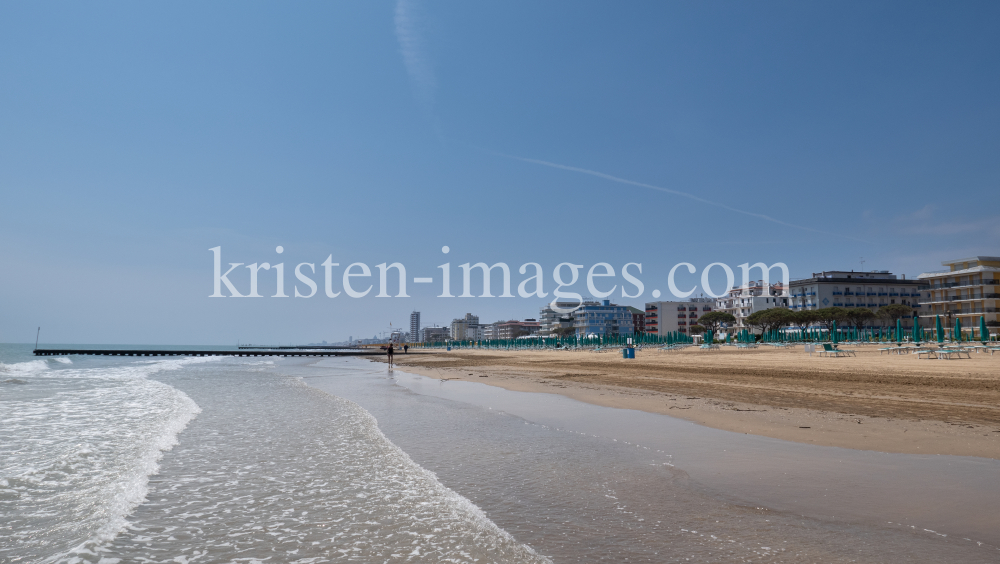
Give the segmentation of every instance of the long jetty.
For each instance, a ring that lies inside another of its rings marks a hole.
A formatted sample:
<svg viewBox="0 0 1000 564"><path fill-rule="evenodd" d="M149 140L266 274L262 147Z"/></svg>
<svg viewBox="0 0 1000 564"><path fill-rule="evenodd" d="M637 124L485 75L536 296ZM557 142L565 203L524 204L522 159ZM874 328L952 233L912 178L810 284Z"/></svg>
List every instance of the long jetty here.
<svg viewBox="0 0 1000 564"><path fill-rule="evenodd" d="M234 350L141 350L113 349L35 349L32 353L36 356L98 355L103 356L223 356L246 357L274 356L289 357L318 357L341 356L373 356L386 355L385 351L379 350Z"/></svg>

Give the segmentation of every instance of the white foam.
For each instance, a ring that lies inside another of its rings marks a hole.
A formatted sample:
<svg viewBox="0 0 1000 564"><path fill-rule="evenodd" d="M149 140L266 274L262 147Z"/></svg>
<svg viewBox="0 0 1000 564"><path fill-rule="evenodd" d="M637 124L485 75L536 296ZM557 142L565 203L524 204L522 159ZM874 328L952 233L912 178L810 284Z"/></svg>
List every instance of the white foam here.
<svg viewBox="0 0 1000 564"><path fill-rule="evenodd" d="M68 544L42 562L72 560L71 554L86 554L98 543L114 537L125 528L127 516L146 499L149 477L156 473L163 454L177 444L177 436L201 410L190 397L169 385L146 378L153 373L205 361L200 359L173 359L100 368L49 370L46 362L38 360L4 366L5 372L31 376L38 382L53 382L43 388L48 395L7 402L3 437L8 444L0 446L0 476L6 483L5 490L19 501L14 514L5 515L5 506L0 503L0 518L18 517L23 533L6 548L16 549L18 540L28 549L47 533L56 535L51 541L77 541L77 545L67 552ZM16 439L31 441L32 449L17 448ZM67 359L53 359L62 364L73 364ZM0 549L0 561L8 553Z"/></svg>
<svg viewBox="0 0 1000 564"><path fill-rule="evenodd" d="M11 374L22 374L26 375L43 371L50 369L48 365L44 360L33 360L25 362L9 364L0 363L0 372Z"/></svg>

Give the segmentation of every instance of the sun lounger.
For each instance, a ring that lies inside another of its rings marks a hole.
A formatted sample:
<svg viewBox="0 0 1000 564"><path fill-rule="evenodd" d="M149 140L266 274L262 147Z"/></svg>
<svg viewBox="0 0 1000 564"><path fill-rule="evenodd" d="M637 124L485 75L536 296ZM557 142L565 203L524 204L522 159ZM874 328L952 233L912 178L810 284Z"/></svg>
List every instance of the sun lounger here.
<svg viewBox="0 0 1000 564"><path fill-rule="evenodd" d="M966 358L971 358L971 354L968 350L964 349L952 348L937 350L937 358L941 359L962 358L963 353Z"/></svg>
<svg viewBox="0 0 1000 564"><path fill-rule="evenodd" d="M822 351L819 352L820 356L831 356L836 357L857 355L854 350L845 350L836 348L833 344L825 343Z"/></svg>

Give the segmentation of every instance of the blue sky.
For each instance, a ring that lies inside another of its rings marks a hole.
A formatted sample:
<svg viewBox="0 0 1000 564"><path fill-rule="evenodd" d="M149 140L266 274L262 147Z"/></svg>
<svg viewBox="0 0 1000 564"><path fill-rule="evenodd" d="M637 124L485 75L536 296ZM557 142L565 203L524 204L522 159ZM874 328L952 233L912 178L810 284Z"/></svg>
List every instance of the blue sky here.
<svg viewBox="0 0 1000 564"><path fill-rule="evenodd" d="M533 316L545 299L435 298L441 287L409 286L411 298L310 298L212 299L212 247L223 246L224 262L285 262L287 292L291 295L294 264L334 258L339 264L403 262L410 276L435 276L439 263L452 262L454 288L458 263L504 261L515 271L524 262L540 262L549 272L557 263L643 263L644 296L616 301L640 306L656 287L666 292L666 274L675 263L786 262L794 279L821 270L863 268L917 275L952 257L1000 254L1000 5L994 2L647 2L407 2L3 3L0 7L0 341L27 342L41 324L45 341L67 343L229 344L241 341L288 343L371 335L407 321L411 309L442 325L470 310L486 321ZM261 287L273 292L272 273L261 273Z"/></svg>

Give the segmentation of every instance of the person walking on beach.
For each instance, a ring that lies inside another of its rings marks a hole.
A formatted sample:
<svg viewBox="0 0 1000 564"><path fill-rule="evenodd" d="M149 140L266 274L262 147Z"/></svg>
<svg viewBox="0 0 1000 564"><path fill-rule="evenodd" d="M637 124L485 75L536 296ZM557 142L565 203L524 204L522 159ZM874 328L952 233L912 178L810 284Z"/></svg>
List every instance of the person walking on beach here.
<svg viewBox="0 0 1000 564"><path fill-rule="evenodd" d="M392 366L393 360L394 349L392 343L389 343L387 348L388 362L390 367Z"/></svg>
<svg viewBox="0 0 1000 564"><path fill-rule="evenodd" d="M408 353L408 345L406 344L405 343L403 347L404 351L404 354Z"/></svg>

